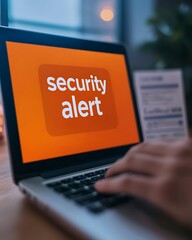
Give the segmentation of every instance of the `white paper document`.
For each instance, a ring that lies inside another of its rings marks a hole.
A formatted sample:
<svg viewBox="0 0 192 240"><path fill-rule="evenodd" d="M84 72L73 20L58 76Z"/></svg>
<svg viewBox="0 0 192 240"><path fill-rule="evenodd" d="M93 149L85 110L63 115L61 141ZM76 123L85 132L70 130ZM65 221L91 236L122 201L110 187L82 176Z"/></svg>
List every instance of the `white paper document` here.
<svg viewBox="0 0 192 240"><path fill-rule="evenodd" d="M188 137L188 130L186 114L184 95L182 73L180 70L165 70L161 71L136 71L134 74L134 82L136 93L139 112L143 134L145 140L162 139L175 139Z"/></svg>

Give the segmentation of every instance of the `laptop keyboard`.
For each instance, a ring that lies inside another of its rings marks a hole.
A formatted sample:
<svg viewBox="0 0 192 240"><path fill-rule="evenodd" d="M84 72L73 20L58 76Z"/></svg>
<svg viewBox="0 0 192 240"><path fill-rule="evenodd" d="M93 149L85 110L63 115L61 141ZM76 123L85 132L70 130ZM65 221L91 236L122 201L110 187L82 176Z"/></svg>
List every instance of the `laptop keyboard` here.
<svg viewBox="0 0 192 240"><path fill-rule="evenodd" d="M73 201L77 204L88 209L89 210L94 213L99 213L109 208L116 207L131 200L131 197L123 195L119 195L105 194L97 192L94 187L95 182L104 178L106 170L108 169L102 169L104 170L100 170L91 172L73 177L68 178L58 181L46 184L48 185L46 186L52 189L56 192Z"/></svg>

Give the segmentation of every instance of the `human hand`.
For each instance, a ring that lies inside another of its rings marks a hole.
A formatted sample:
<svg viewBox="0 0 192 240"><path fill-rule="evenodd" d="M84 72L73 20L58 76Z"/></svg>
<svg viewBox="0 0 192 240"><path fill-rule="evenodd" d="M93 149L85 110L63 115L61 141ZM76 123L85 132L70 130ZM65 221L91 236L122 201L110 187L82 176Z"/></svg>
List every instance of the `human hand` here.
<svg viewBox="0 0 192 240"><path fill-rule="evenodd" d="M140 198L152 203L167 213L176 220L189 227L192 227L192 140L182 140L184 141L172 142L147 142L134 147L122 158L113 165L106 173L106 179L97 182L95 186L98 191L108 193L123 193ZM135 172L138 174L130 174L127 172Z"/></svg>

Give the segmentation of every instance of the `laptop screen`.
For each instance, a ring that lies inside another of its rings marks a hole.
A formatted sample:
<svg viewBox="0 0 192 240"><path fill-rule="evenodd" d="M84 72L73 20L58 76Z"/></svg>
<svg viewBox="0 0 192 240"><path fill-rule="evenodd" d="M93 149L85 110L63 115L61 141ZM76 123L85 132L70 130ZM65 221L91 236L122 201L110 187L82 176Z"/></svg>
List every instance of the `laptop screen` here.
<svg viewBox="0 0 192 240"><path fill-rule="evenodd" d="M27 163L59 157L128 145L140 142L134 107L133 105L126 64L125 56L121 54L108 53L46 46L12 42L6 42L16 114L20 140L23 163Z"/></svg>

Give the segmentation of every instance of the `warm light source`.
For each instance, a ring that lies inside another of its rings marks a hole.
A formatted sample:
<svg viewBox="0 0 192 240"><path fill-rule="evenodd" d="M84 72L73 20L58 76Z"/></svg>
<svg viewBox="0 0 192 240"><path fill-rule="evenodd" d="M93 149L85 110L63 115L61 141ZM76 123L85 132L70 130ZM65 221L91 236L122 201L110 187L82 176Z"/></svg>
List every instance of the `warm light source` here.
<svg viewBox="0 0 192 240"><path fill-rule="evenodd" d="M100 18L104 21L108 22L113 20L114 16L114 14L113 9L112 9L108 7L104 7L104 9L103 7L100 13Z"/></svg>

